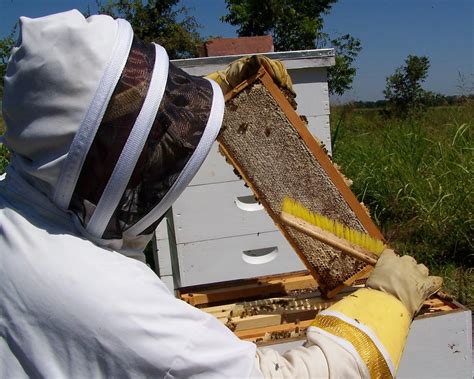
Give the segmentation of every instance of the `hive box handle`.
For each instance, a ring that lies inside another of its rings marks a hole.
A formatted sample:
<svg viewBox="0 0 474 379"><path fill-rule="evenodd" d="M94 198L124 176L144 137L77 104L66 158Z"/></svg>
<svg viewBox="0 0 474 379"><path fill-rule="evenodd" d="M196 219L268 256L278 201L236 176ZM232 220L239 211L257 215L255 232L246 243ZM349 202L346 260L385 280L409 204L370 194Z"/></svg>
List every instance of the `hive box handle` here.
<svg viewBox="0 0 474 379"><path fill-rule="evenodd" d="M242 258L246 263L253 264L262 264L269 263L277 257L278 253L278 249L277 245L276 246L264 248L248 250L242 252Z"/></svg>
<svg viewBox="0 0 474 379"><path fill-rule="evenodd" d="M263 210L263 205L257 202L257 201L253 195L250 195L246 196L236 197L235 202L236 205L239 209L250 212Z"/></svg>

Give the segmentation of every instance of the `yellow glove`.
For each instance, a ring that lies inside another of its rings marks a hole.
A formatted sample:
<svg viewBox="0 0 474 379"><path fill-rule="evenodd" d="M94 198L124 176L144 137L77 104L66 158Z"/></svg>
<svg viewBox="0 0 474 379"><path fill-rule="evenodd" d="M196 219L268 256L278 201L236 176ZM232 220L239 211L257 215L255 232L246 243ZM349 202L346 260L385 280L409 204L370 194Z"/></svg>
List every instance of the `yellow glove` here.
<svg viewBox="0 0 474 379"><path fill-rule="evenodd" d="M407 256L399 257L391 250L385 250L381 256L367 282L367 288L359 290L340 301L318 315L312 324L315 331L332 337L344 347L349 346L357 361L362 362L371 377L394 377L398 367L413 316L426 298L440 288L442 282L441 278L428 276L428 269L423 265L418 265L414 259Z"/></svg>
<svg viewBox="0 0 474 379"><path fill-rule="evenodd" d="M228 93L230 91L245 80L256 74L260 67L262 66L267 70L274 80L279 86L288 90L294 95L295 95L292 85L291 79L284 65L279 60L273 60L261 55L250 56L244 57L229 64L226 69L214 72L206 76L219 84L224 94Z"/></svg>

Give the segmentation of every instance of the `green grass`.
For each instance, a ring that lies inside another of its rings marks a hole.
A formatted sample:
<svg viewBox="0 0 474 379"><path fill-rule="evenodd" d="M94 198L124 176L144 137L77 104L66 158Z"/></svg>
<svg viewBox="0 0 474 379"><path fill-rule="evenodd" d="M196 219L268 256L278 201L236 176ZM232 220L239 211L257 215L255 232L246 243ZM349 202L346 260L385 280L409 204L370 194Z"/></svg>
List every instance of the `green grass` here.
<svg viewBox="0 0 474 379"><path fill-rule="evenodd" d="M436 272L444 276L447 290L474 309L474 287L473 280L474 253L472 236L473 232L474 190L472 170L474 166L474 103L458 107L442 107L430 109L424 114L404 120L386 119L376 110L352 109L349 105L332 109L333 143L333 159L342 166L342 171L355 182L352 188L360 200L370 208L373 217L380 226L389 243L399 251L412 255Z"/></svg>

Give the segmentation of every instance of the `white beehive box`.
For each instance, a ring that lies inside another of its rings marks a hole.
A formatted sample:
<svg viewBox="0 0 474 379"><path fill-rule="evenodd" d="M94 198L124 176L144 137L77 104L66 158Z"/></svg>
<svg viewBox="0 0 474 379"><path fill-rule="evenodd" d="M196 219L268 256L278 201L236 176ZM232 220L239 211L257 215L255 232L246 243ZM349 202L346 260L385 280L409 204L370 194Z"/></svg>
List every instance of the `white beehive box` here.
<svg viewBox="0 0 474 379"><path fill-rule="evenodd" d="M216 142L211 152L198 173L168 214L169 230L162 224L157 233L157 245L160 252L158 259L158 273L171 289L186 286L304 270L304 266L263 208L255 200L252 193L234 173L232 168L218 151ZM264 54L273 59L279 59L285 64L292 78L298 104L298 112L307 117L309 130L330 149L329 108L329 100L327 80L327 68L334 64L334 50L330 49L314 50ZM225 67L241 56L226 56L180 60L172 62L190 74L202 76Z"/></svg>

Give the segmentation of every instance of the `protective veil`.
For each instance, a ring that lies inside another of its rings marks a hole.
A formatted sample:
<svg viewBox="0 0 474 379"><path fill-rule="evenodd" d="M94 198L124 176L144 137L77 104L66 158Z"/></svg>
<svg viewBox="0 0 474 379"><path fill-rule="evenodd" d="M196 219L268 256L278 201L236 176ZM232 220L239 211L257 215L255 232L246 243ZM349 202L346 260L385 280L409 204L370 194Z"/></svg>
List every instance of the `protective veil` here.
<svg viewBox="0 0 474 379"><path fill-rule="evenodd" d="M48 195L58 207L74 215L84 235L100 244L123 250L141 249L146 235L152 233L156 223L184 189L201 165L219 131L223 114L223 101L220 88L208 80L191 76L170 64L165 50L160 45L144 43L133 37L133 32L128 22L97 16L82 21L72 12L52 21L47 18L33 20L21 19L21 43L14 50L5 80L4 115L8 128L3 141L14 153L14 166L35 179L35 184Z"/></svg>
<svg viewBox="0 0 474 379"><path fill-rule="evenodd" d="M2 141L12 151L11 162L0 183L0 377L48 377L52 378L119 377L299 377L366 377L373 373L350 342L341 342L348 336L366 333L356 326L337 336L324 317L317 320L309 332L307 345L281 355L270 349L257 350L253 344L241 341L216 319L176 299L148 267L135 259L143 256L142 251L158 221L196 173L217 135L223 118L224 102L220 87L210 80L192 77L170 64L165 50L157 44L146 44L135 38L128 22L104 16L83 17L77 10L36 19L20 18L20 40L12 53L5 79L3 111L7 129Z"/></svg>

